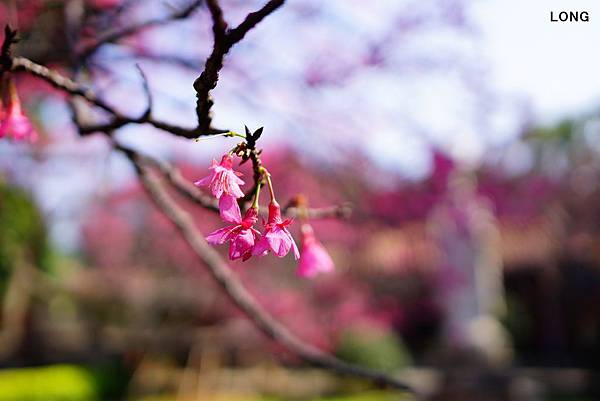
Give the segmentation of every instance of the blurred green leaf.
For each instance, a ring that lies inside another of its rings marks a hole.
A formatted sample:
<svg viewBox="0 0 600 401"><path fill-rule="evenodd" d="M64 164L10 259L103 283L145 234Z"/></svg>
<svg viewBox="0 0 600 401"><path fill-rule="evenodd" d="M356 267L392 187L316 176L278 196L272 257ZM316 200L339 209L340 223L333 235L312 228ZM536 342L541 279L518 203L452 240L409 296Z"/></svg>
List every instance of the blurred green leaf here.
<svg viewBox="0 0 600 401"><path fill-rule="evenodd" d="M7 279L19 258L25 258L36 267L46 271L50 270L52 262L52 254L48 242L46 228L41 214L30 196L24 191L18 188L10 186L0 180L0 290L4 290Z"/></svg>
<svg viewBox="0 0 600 401"><path fill-rule="evenodd" d="M365 328L346 331L342 336L339 342L336 352L337 356L344 360L375 369L392 370L404 367L410 364L410 358L404 345L399 338L390 332L384 332L377 330L370 331Z"/></svg>
<svg viewBox="0 0 600 401"><path fill-rule="evenodd" d="M96 400L99 394L98 382L94 374L86 368L69 365L54 365L56 366L4 370L0 372L0 401L32 401L41 400L52 401L56 400L65 401L73 401Z"/></svg>

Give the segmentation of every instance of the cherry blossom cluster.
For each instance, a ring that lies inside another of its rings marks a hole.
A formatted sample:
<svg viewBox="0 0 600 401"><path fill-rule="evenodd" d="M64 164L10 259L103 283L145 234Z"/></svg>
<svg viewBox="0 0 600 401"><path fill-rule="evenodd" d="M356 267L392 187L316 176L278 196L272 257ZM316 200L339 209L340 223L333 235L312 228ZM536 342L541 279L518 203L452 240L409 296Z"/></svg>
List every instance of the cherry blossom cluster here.
<svg viewBox="0 0 600 401"><path fill-rule="evenodd" d="M245 182L240 178L242 174L233 169L234 160L232 152L222 156L220 163L213 159L212 164L209 168L212 172L208 176L195 182L195 186L207 186L218 200L220 217L230 225L213 232L206 237L207 242L214 245L229 243L229 256L231 260L241 259L245 261L253 256L258 257L271 253L282 258L292 251L295 259L299 261L297 274L302 277L313 277L320 273L330 272L335 268L330 256L321 243L316 238L313 230L304 215L301 227L301 239L302 253L298 248L289 228L294 223L292 219L283 219L280 205L277 201L270 174L264 167L260 167L261 181L266 181L269 190L270 198L267 222L263 221L263 232L254 227L258 222L261 185L257 185L252 204L243 217L237 200L245 195L240 187Z"/></svg>
<svg viewBox="0 0 600 401"><path fill-rule="evenodd" d="M24 114L18 94L13 79L8 79L8 95L5 96L4 91L0 91L0 138L6 137L18 141L23 141L34 142L38 140L38 135L31 122L28 117ZM8 102L6 108L4 98L8 96Z"/></svg>

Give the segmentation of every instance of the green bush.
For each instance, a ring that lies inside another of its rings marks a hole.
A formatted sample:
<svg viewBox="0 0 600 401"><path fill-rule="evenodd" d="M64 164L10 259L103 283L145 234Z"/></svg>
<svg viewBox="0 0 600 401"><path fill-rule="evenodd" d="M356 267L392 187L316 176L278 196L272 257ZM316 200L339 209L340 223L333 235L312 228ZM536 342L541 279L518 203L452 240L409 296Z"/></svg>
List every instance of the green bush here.
<svg viewBox="0 0 600 401"><path fill-rule="evenodd" d="M386 370L388 371L407 366L411 361L406 349L401 341L397 336L390 332L365 328L348 330L342 336L338 344L336 351L337 356L344 360L358 364L370 368Z"/></svg>

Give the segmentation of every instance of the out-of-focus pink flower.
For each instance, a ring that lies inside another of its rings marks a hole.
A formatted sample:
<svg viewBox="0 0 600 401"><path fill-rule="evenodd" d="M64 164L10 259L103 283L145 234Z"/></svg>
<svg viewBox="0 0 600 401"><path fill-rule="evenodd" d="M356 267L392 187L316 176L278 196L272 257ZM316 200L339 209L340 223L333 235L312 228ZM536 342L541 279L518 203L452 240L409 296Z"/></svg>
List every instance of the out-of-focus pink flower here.
<svg viewBox="0 0 600 401"><path fill-rule="evenodd" d="M254 208L249 208L242 220L240 209L234 197L226 197L231 204L221 216L225 220L235 225L222 228L213 232L206 237L207 242L214 245L230 242L229 257L232 261L241 258L245 261L251 257L255 244L260 237L260 232L253 228L254 224L258 221L258 210Z"/></svg>
<svg viewBox="0 0 600 401"><path fill-rule="evenodd" d="M244 195L239 186L244 184L244 181L239 178L242 174L233 170L233 159L231 155L225 154L219 164L214 158L209 169L213 170L210 175L195 182L195 186L209 186L214 196L219 199L224 194L239 198L244 196Z"/></svg>
<svg viewBox="0 0 600 401"><path fill-rule="evenodd" d="M15 92L11 94L11 98L6 115L2 111L1 115L2 121L0 124L0 138L5 137L9 137L17 141L24 141L34 142L38 140L38 135L28 117L23 113L19 99Z"/></svg>
<svg viewBox="0 0 600 401"><path fill-rule="evenodd" d="M287 227L292 224L292 219L282 220L280 205L273 199L269 205L269 215L267 224L265 226L265 230L261 239L254 248L253 254L261 256L271 251L279 257L284 257L293 248L295 260L299 259L300 255L298 249L292 236Z"/></svg>
<svg viewBox="0 0 600 401"><path fill-rule="evenodd" d="M92 7L100 9L106 9L115 7L121 4L122 0L88 0L89 3Z"/></svg>
<svg viewBox="0 0 600 401"><path fill-rule="evenodd" d="M302 277L310 278L315 276L320 273L326 273L334 270L334 264L329 254L320 242L315 237L313 230L309 223L304 223L301 228L302 234L301 241L302 249L297 274Z"/></svg>

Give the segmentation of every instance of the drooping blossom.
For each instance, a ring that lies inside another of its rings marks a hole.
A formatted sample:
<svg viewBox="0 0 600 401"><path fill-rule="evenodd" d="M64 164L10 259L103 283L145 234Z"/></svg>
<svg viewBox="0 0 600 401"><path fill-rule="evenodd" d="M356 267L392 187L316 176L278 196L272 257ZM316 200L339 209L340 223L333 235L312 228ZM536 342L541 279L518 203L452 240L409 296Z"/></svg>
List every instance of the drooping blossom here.
<svg viewBox="0 0 600 401"><path fill-rule="evenodd" d="M291 249L293 249L295 260L299 259L300 255L298 249L292 236L287 227L292 224L292 219L282 220L280 206L274 199L269 204L269 214L267 224L265 224L265 230L261 239L254 248L253 254L262 256L271 251L279 257L285 257Z"/></svg>
<svg viewBox="0 0 600 401"><path fill-rule="evenodd" d="M320 273L326 273L334 270L334 264L332 259L327 251L323 246L316 238L313 230L310 224L304 223L301 227L302 236L301 239L302 250L297 271L297 275L301 277L310 278L315 276Z"/></svg>
<svg viewBox="0 0 600 401"><path fill-rule="evenodd" d="M243 219L235 197L225 196L219 200L225 199L226 202L232 202L221 210L221 218L226 221L235 224L233 225L219 229L210 234L206 238L207 242L214 245L230 242L229 257L232 261L241 258L245 261L251 257L253 249L260 236L260 232L252 227L258 220L258 210L253 207L249 208Z"/></svg>
<svg viewBox="0 0 600 401"><path fill-rule="evenodd" d="M11 93L10 100L6 114L2 113L2 121L0 124L0 138L7 136L17 141L25 141L34 142L38 140L38 135L28 117L23 113L20 101L15 89L11 85Z"/></svg>
<svg viewBox="0 0 600 401"><path fill-rule="evenodd" d="M219 198L219 202L218 204L220 217L227 222L238 222L237 216L241 214L239 206L235 197L230 195L224 194Z"/></svg>
<svg viewBox="0 0 600 401"><path fill-rule="evenodd" d="M244 184L244 181L239 178L242 174L233 170L233 157L229 154L224 154L219 164L214 158L209 169L212 170L211 174L195 182L195 186L209 186L210 189L213 195L218 199L224 194L239 198L245 196L239 186Z"/></svg>

